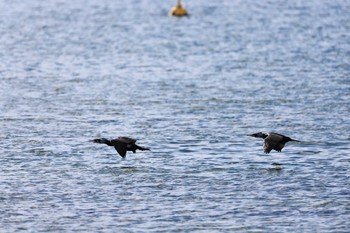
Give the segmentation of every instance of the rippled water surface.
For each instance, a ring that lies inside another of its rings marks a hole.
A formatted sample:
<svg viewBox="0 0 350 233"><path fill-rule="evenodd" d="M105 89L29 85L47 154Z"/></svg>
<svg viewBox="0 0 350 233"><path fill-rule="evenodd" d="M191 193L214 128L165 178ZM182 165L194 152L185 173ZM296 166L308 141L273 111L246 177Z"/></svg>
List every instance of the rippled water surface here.
<svg viewBox="0 0 350 233"><path fill-rule="evenodd" d="M55 232L81 231L86 232L194 232L350 232L350 2L340 0L326 1L256 1L250 0L182 1L192 16L185 18L173 18L166 15L176 1L150 0L128 1L92 0L64 1L60 0L38 1L0 1L0 140L0 231ZM88 141L100 137L113 138L121 135L137 138L140 145L150 147L151 151L129 153L124 160L111 148ZM276 131L298 139L302 143L288 143L282 152L263 153L261 140L245 136L260 131L265 132Z"/></svg>

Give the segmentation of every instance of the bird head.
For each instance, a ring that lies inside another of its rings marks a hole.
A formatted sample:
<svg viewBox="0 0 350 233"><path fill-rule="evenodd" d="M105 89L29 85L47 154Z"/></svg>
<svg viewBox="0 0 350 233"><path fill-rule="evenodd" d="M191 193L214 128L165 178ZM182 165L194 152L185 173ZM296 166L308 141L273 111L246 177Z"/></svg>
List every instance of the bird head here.
<svg viewBox="0 0 350 233"><path fill-rule="evenodd" d="M267 137L268 135L264 133L260 132L256 133L247 135L248 136L259 138L263 138L263 139Z"/></svg>
<svg viewBox="0 0 350 233"><path fill-rule="evenodd" d="M92 142L97 143L106 144L110 142L108 139L104 138L97 138L99 139L95 139L91 140Z"/></svg>

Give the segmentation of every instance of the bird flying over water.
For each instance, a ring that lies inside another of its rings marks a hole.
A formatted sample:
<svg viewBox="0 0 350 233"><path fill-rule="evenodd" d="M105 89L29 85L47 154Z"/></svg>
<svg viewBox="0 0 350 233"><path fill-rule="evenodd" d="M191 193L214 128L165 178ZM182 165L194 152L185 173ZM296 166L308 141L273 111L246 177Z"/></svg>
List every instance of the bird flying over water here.
<svg viewBox="0 0 350 233"><path fill-rule="evenodd" d="M299 141L286 136L276 133L271 132L266 134L267 133L258 132L260 133L251 134L246 136L250 136L264 139L263 147L264 151L266 154L270 153L271 150L275 150L279 152L282 150L287 142L292 141L301 142Z"/></svg>
<svg viewBox="0 0 350 233"><path fill-rule="evenodd" d="M127 151L131 151L136 154L136 150L142 150L142 151L151 149L147 148L136 145L136 140L132 138L126 137L118 137L118 138L110 140L103 138L95 139L91 140L92 142L101 144L105 144L109 146L113 146L121 157L124 158L125 158L126 154Z"/></svg>

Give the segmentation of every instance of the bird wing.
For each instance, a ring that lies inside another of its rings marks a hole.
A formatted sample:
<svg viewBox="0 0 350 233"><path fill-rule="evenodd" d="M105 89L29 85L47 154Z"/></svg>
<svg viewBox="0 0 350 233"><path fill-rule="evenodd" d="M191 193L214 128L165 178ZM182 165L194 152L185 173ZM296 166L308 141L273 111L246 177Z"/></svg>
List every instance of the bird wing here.
<svg viewBox="0 0 350 233"><path fill-rule="evenodd" d="M296 140L295 140L287 136L280 134L272 132L268 134L270 135L268 136L275 138L275 139L281 141L284 145L286 142L293 141L298 141Z"/></svg>
<svg viewBox="0 0 350 233"><path fill-rule="evenodd" d="M263 146L264 152L268 154L269 152L270 154L270 151L276 147L276 144L274 140L268 137L264 139L264 142Z"/></svg>
<svg viewBox="0 0 350 233"><path fill-rule="evenodd" d="M137 140L132 138L126 137L119 137L116 139L113 140L124 142L122 143L130 144L128 143L134 144Z"/></svg>
<svg viewBox="0 0 350 233"><path fill-rule="evenodd" d="M127 150L130 145L127 141L126 143L125 140L120 140L120 138L115 139L111 140L111 142L114 147L121 157L125 158Z"/></svg>
<svg viewBox="0 0 350 233"><path fill-rule="evenodd" d="M125 145L125 144L121 145L118 145L114 146L114 147L118 153L122 158L125 158L127 150L126 146Z"/></svg>
<svg viewBox="0 0 350 233"><path fill-rule="evenodd" d="M274 149L279 152L281 152L281 151L284 147L285 143L281 142L282 143L278 143Z"/></svg>
<svg viewBox="0 0 350 233"><path fill-rule="evenodd" d="M268 133L269 136L273 136L282 138L287 136L277 133L273 132Z"/></svg>

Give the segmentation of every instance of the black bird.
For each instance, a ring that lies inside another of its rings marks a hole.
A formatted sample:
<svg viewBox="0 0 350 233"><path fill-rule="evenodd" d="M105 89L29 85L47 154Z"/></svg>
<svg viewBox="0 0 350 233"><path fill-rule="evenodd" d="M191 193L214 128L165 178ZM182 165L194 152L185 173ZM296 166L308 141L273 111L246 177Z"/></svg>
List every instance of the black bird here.
<svg viewBox="0 0 350 233"><path fill-rule="evenodd" d="M94 140L90 140L95 143L105 144L109 146L113 146L122 158L125 158L127 150L128 151L133 151L131 152L135 153L137 149L140 150L144 151L145 150L151 150L148 148L142 147L135 144L137 140L127 137L119 137L115 139L109 140L105 138L93 139Z"/></svg>
<svg viewBox="0 0 350 233"><path fill-rule="evenodd" d="M279 152L282 150L287 142L292 141L301 142L297 140L291 138L277 133L273 133L273 132L267 134L260 132L258 133L247 135L250 136L259 138L263 138L264 140L263 148L265 153L267 154L270 153L271 150L275 150Z"/></svg>

